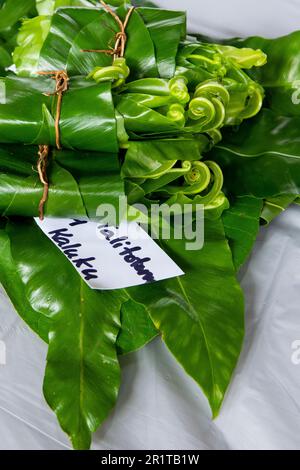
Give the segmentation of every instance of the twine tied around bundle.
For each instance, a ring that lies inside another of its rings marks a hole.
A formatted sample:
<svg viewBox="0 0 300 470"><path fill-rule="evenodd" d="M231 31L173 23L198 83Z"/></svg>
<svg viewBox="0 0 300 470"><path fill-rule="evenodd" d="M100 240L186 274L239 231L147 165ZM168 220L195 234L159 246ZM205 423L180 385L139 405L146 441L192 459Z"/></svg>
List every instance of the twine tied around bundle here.
<svg viewBox="0 0 300 470"><path fill-rule="evenodd" d="M37 169L41 183L42 183L44 188L42 197L39 204L39 217L41 221L44 219L44 206L48 198L49 184L47 174L47 167L49 152L49 145L39 145L37 168Z"/></svg>
<svg viewBox="0 0 300 470"><path fill-rule="evenodd" d="M47 72L43 71L37 73L40 75L49 75L52 79L56 81L55 91L52 93L45 93L46 96L57 96L57 100L55 120L55 127L56 145L57 149L61 150L60 133L60 126L59 128L61 114L63 95L68 89L69 83L69 77L65 71L61 70L62 71L51 71ZM49 184L47 174L47 168L48 160L50 149L50 145L39 145L37 168L40 180L44 187L43 195L40 201L39 206L39 216L40 220L44 220L44 206L48 198Z"/></svg>
<svg viewBox="0 0 300 470"><path fill-rule="evenodd" d="M62 102L64 92L68 91L69 82L69 78L66 72L62 70L60 71L51 71L47 72L43 71L38 72L39 75L49 75L52 79L56 81L56 85L54 93L45 93L46 96L52 96L56 95L57 97L56 113L55 120L56 147L60 150L61 149L60 136L60 131L59 126L61 114Z"/></svg>
<svg viewBox="0 0 300 470"><path fill-rule="evenodd" d="M116 33L115 38L115 44L113 49L102 50L92 49L85 49L81 51L86 52L92 52L103 53L111 55L116 59L117 58L124 57L127 39L126 29L130 18L135 8L131 7L128 11L124 22L120 19L118 15L102 0L100 2L108 13L114 18L120 29L120 31Z"/></svg>
<svg viewBox="0 0 300 470"><path fill-rule="evenodd" d="M102 0L101 3L107 12L114 18L120 29L115 36L115 44L113 49L101 50L86 49L82 52L96 52L109 54L115 59L124 57L127 40L126 28L127 28L129 20L135 8L131 7L128 11L123 23L119 16ZM65 71L61 70L62 71L52 71L48 72L42 71L37 73L40 75L48 75L56 81L56 87L54 93L45 93L46 96L57 95L57 100L55 122L56 148L61 150L60 133L60 126L59 128L61 114L63 95L68 89L69 83L69 77ZM39 204L39 216L40 220L44 220L44 206L48 198L49 186L47 175L47 166L50 149L49 145L40 145L39 147L37 168L41 182L44 186L44 190L42 198Z"/></svg>

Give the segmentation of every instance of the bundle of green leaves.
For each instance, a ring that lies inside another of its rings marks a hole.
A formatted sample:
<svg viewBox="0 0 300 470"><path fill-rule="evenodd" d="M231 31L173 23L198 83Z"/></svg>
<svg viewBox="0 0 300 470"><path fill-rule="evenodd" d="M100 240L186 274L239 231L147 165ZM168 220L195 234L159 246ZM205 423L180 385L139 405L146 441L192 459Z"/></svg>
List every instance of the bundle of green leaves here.
<svg viewBox="0 0 300 470"><path fill-rule="evenodd" d="M291 203L298 201L300 181L300 143L298 132L300 122L296 83L300 74L300 56L297 46L299 33L275 40L256 38L219 44L186 35L186 15L182 12L163 10L142 2L132 11L126 27L126 46L124 55L111 52L120 33L120 24L112 12L124 23L131 2L109 0L110 9L96 1L80 0L5 0L0 2L0 89L5 95L0 102L0 280L20 316L49 346L43 390L46 400L56 414L62 428L69 436L75 449L90 448L92 435L114 407L120 384L119 356L136 351L159 335L186 372L199 384L209 401L213 417L218 414L241 350L244 333L244 301L237 275L252 249L261 223L268 223ZM38 144L50 147L47 171L50 187L45 209L45 216L95 219L99 203L116 205L126 194L130 205L141 202L150 207L153 202L186 205L195 213L199 203L205 207L205 242L202 250L186 251L186 240L173 237L159 240L160 245L186 273L181 277L125 289L105 291L91 289L82 279L68 260L46 237L33 220L38 214L43 188L36 168ZM69 78L68 89L63 95L59 123L61 150L54 149L57 138L57 96L52 78L39 72L66 71Z"/></svg>

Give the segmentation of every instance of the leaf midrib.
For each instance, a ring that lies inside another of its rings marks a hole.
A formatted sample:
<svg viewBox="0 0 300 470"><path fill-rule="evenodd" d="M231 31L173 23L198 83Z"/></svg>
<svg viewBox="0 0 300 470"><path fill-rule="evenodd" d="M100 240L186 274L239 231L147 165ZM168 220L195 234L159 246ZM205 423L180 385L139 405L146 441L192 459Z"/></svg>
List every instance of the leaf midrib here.
<svg viewBox="0 0 300 470"><path fill-rule="evenodd" d="M79 306L79 316L80 320L79 331L79 343L80 361L79 384L79 411L80 415L79 424L79 433L81 436L82 427L82 423L84 415L84 407L83 403L84 395L84 362L83 358L84 354L84 346L83 342L84 332L84 293L83 295L84 281L80 276L80 288L79 293L80 297Z"/></svg>
<svg viewBox="0 0 300 470"><path fill-rule="evenodd" d="M227 151L229 153L239 156L247 158L252 158L261 157L266 155L271 156L279 156L298 160L300 157L300 155L294 155L286 153L273 150L266 151L262 151L257 153L250 154L246 154L229 146L228 147L220 145L216 145L215 148L221 150Z"/></svg>
<svg viewBox="0 0 300 470"><path fill-rule="evenodd" d="M215 384L216 386L215 374L212 360L211 353L208 342L203 324L200 317L198 316L197 315L197 320L195 320L194 316L189 315L192 320L199 324L204 340L207 352L209 362L211 371L212 385L212 395L213 403L215 403ZM182 291L188 305L191 311L195 311L193 306L185 289L184 286L179 277L176 277L177 283L178 281L179 286Z"/></svg>

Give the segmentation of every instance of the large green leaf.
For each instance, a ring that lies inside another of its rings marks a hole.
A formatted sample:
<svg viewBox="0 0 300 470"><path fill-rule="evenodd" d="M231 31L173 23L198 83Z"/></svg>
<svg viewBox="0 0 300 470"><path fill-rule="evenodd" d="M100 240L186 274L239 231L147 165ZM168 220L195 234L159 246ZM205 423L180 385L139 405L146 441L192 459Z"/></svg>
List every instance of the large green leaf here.
<svg viewBox="0 0 300 470"><path fill-rule="evenodd" d="M258 116L246 123L242 124L238 130L228 130L224 135L224 140L215 146L209 154L209 158L218 162L222 168L224 175L225 185L228 190L235 195L249 195L264 199L280 195L298 195L300 190L300 139L299 135L300 119L296 118L280 116L268 109L264 109Z"/></svg>
<svg viewBox="0 0 300 470"><path fill-rule="evenodd" d="M148 138L148 135L152 136L169 135L177 135L181 132L181 127L177 122L170 119L165 115L156 110L149 107L140 102L139 103L139 98L135 98L131 95L124 95L119 100L115 99L116 103L116 109L124 119L125 127L131 137L139 134Z"/></svg>
<svg viewBox="0 0 300 470"><path fill-rule="evenodd" d="M95 151L112 152L117 152L118 148L115 113L111 92L111 83L96 84L93 80L86 80L81 77L70 79L68 91L63 96L59 125L60 131L60 140L63 147ZM13 143L43 144L55 145L55 135L56 97L50 94L54 92L55 81L47 77L27 78L10 76L0 80L0 85L5 89L6 99L0 107L0 142Z"/></svg>
<svg viewBox="0 0 300 470"><path fill-rule="evenodd" d="M115 20L101 6L100 10L95 9L67 8L60 9L54 14L50 31L42 49L39 68L45 70L57 70L66 69L70 75L86 75L98 66L110 65L113 59L106 54L93 52L82 52L86 49L93 50L106 50L114 45L115 35L119 30ZM127 29L128 39L126 49L126 59L133 75L137 78L144 76L157 76L157 70L154 47L149 33L137 10L131 16ZM141 53L140 44L144 45ZM105 27L100 27L102 23Z"/></svg>
<svg viewBox="0 0 300 470"><path fill-rule="evenodd" d="M133 0L132 3L135 6L145 6L153 8L158 8L158 6L154 3L150 1L144 0Z"/></svg>
<svg viewBox="0 0 300 470"><path fill-rule="evenodd" d="M211 218L219 218L225 208L229 207L228 201L222 192L223 176L219 167L213 162L208 161L204 162L200 161L202 157L201 152L211 145L208 136L201 135L184 139L180 138L130 142L122 169L122 175L125 179L129 205L138 202L142 202L148 207L151 201L157 201L160 197L160 202L164 202L176 209L185 210L188 205L193 212L197 211L197 204L204 204L207 217L209 212Z"/></svg>
<svg viewBox="0 0 300 470"><path fill-rule="evenodd" d="M265 224L269 224L279 215L289 207L298 197L294 195L284 195L276 196L272 198L268 198L264 203L261 215L262 222Z"/></svg>
<svg viewBox="0 0 300 470"><path fill-rule="evenodd" d="M16 72L18 75L27 76L33 75L38 69L39 58L41 49L50 29L51 21L51 17L47 16L38 16L33 18L24 20L18 34L17 39L18 44L13 53L13 60L16 67Z"/></svg>
<svg viewBox="0 0 300 470"><path fill-rule="evenodd" d="M29 327L45 341L48 342L49 319L40 313L33 309L26 297L25 288L22 282L11 255L10 239L3 227L0 231L0 282L9 296L12 303L19 314Z"/></svg>
<svg viewBox="0 0 300 470"><path fill-rule="evenodd" d="M12 61L10 53L8 51L5 46L0 43L0 73L3 74L5 69L11 65L11 61Z"/></svg>
<svg viewBox="0 0 300 470"><path fill-rule="evenodd" d="M244 331L244 306L242 292L235 278L235 271L230 250L225 235L221 219L214 221L206 220L205 229L205 243L203 249L198 251L186 251L185 240L174 240L164 241L163 245L173 260L177 262L186 274L181 277L141 287L128 289L131 297L145 304L156 327L160 331L167 346L186 371L201 386L209 401L214 416L217 415L240 353Z"/></svg>
<svg viewBox="0 0 300 470"><path fill-rule="evenodd" d="M90 289L78 275L74 268L65 257L48 239L33 222L25 220L9 224L8 231L11 241L12 255L25 288L26 297L34 309L51 319L49 326L49 347L44 384L44 392L47 402L55 412L62 428L70 437L75 449L88 449L91 442L91 433L95 431L111 410L116 401L120 380L120 374L116 351L116 340L120 327L120 312L121 304L126 297L123 291L97 291Z"/></svg>
<svg viewBox="0 0 300 470"><path fill-rule="evenodd" d="M123 303L121 310L121 327L117 342L117 346L118 354L123 355L133 352L143 347L157 336L158 332L153 323L149 315L147 310L143 304L135 302L134 300L129 298L126 302Z"/></svg>
<svg viewBox="0 0 300 470"><path fill-rule="evenodd" d="M208 139L204 135L202 140L197 140L193 138L187 139L158 139L146 141L140 141L130 142L129 148L126 154L125 160L122 166L122 176L135 179L156 178L167 171L170 171L178 161L188 160L192 161L201 159L201 150L208 146Z"/></svg>
<svg viewBox="0 0 300 470"><path fill-rule="evenodd" d="M6 69L12 65L12 52L16 45L16 38L22 17L30 14L35 2L34 0L26 0L22 1L10 0L2 0L0 3L0 75L3 76L6 74Z"/></svg>
<svg viewBox="0 0 300 470"><path fill-rule="evenodd" d="M186 33L186 16L184 12L168 11L156 8L139 8L139 12L146 24L155 47L158 70L161 77L169 78L175 76L176 60L176 55L178 50L178 46L181 39L185 39Z"/></svg>
<svg viewBox="0 0 300 470"><path fill-rule="evenodd" d="M233 257L233 261L237 271L246 260L249 255L257 237L259 229L259 224L263 203L262 199L246 196L244 197L238 197L231 201L230 208L223 213L223 222L226 236L229 242Z"/></svg>
<svg viewBox="0 0 300 470"><path fill-rule="evenodd" d="M43 190L43 186L39 180L37 172L34 168L37 161L37 148L25 146L21 148L9 146L1 146L0 151L0 207L1 215L6 216L12 215L31 216L37 216L39 203L42 197ZM76 182L72 175L54 162L49 175L51 186L47 203L45 213L51 215L61 216L69 214L86 217L86 211Z"/></svg>
<svg viewBox="0 0 300 470"><path fill-rule="evenodd" d="M16 261L11 257L10 239L8 234L5 230L4 226L0 230L0 253L1 257L0 268L0 282L9 296L17 312L27 325L46 342L48 343L48 335L50 328L50 323L51 319L34 309L27 299L26 294L26 285L22 280L17 268ZM139 349L152 340L158 333L144 306L135 302L129 298L122 304L121 311L121 327L117 339L117 354L124 355ZM32 259L32 270L36 262L34 256ZM20 231L25 228L23 222L19 227ZM38 246L35 247L38 251Z"/></svg>
<svg viewBox="0 0 300 470"><path fill-rule="evenodd" d="M20 1L12 0L6 0L2 7L0 10L0 31L4 30L12 26L16 23L32 9L35 5L35 0L24 0Z"/></svg>
<svg viewBox="0 0 300 470"><path fill-rule="evenodd" d="M60 9L54 14L50 31L42 49L39 68L44 70L53 69L66 69L70 75L87 74L97 66L111 65L111 57L106 54L94 52L84 52L84 50L106 50L114 45L115 35L119 30L115 20L99 4L99 9L67 8ZM185 34L185 13L147 8L137 8L132 14L126 30L128 40L127 40L125 57L131 72L131 78L149 77L154 76L173 77L175 69L175 59L180 40ZM117 11L121 18L125 18L126 11L123 7ZM101 21L104 27L100 28Z"/></svg>
<svg viewBox="0 0 300 470"><path fill-rule="evenodd" d="M50 184L48 200L45 206L45 215L63 217L95 217L99 204L111 204L118 210L120 197L124 196L124 187L120 175L118 160L116 155L110 154L88 153L78 153L70 151L56 151L49 163L48 174ZM43 192L43 186L35 169L37 161L37 147L31 146L18 147L9 145L1 145L0 150L0 214L8 216L18 215L31 217L38 216L38 208Z"/></svg>
<svg viewBox="0 0 300 470"><path fill-rule="evenodd" d="M299 101L300 95L299 91L300 87L300 54L299 50L300 32L296 31L288 35L274 39L268 39L260 37L253 37L234 41L235 45L262 49L267 55L268 59L267 63L264 67L252 70L250 74L254 79L260 82L267 92L267 98L270 108L283 115L300 116L300 108Z"/></svg>
<svg viewBox="0 0 300 470"><path fill-rule="evenodd" d="M39 14L40 15L52 15L57 8L72 6L81 6L88 7L93 6L93 5L97 0L94 2L87 0L36 0L36 7Z"/></svg>
<svg viewBox="0 0 300 470"><path fill-rule="evenodd" d="M77 183L87 214L90 218L94 218L97 214L97 209L100 204L109 204L115 208L117 217L119 213L119 206L120 198L125 195L123 182L120 175L120 168L117 154L104 154L89 152L83 152L79 153L70 151L54 151L54 161L61 166L64 170L73 175Z"/></svg>
<svg viewBox="0 0 300 470"><path fill-rule="evenodd" d="M38 66L40 70L67 70L69 75L87 75L94 67L99 66L110 65L112 59L105 54L97 53L89 53L83 52L83 49L107 49L111 43L117 31L117 26L114 20L104 10L100 10L76 8L64 8L58 10L53 16L49 34L42 48L40 62ZM106 26L101 28L101 22L105 23ZM79 37L79 44L77 45L78 39Z"/></svg>

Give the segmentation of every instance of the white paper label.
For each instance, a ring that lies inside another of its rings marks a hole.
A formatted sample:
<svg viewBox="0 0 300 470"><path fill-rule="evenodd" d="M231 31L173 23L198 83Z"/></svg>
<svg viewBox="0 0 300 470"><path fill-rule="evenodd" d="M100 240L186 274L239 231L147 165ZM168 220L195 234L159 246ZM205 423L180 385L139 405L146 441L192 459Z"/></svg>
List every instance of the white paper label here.
<svg viewBox="0 0 300 470"><path fill-rule="evenodd" d="M136 222L122 222L118 228L102 225L96 222L73 219L46 218L42 221L36 218L36 223L49 238L64 254L74 266L80 275L91 288L103 290L125 288L183 275L183 272Z"/></svg>

